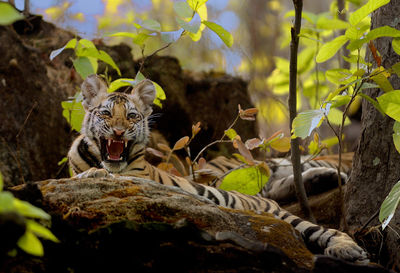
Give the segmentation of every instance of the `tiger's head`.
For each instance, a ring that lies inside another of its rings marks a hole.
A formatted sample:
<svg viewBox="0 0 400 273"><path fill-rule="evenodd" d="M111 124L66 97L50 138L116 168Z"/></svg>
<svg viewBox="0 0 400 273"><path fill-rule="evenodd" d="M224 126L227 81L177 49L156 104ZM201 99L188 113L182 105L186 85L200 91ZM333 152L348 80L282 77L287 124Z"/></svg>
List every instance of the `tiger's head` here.
<svg viewBox="0 0 400 273"><path fill-rule="evenodd" d="M98 148L101 154L101 158L103 167L112 172L118 172L125 168L135 145L140 144L146 145L148 139L149 132L148 123L148 118L152 112L151 104L153 103L156 93L153 83L149 80L143 80L135 86L130 94L120 93L121 92L107 93L107 87L103 80L97 75L91 75L86 78L81 87L83 98L83 106L86 112L82 128L82 134L91 140Z"/></svg>

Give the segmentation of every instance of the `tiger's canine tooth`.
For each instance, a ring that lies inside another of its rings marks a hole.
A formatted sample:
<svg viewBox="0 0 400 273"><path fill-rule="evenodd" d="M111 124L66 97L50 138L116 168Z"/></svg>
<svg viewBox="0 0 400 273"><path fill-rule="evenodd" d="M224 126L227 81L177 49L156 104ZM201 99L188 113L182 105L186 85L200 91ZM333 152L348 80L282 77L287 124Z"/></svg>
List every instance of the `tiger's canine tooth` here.
<svg viewBox="0 0 400 273"><path fill-rule="evenodd" d="M111 139L108 139L108 146L110 146L112 141Z"/></svg>

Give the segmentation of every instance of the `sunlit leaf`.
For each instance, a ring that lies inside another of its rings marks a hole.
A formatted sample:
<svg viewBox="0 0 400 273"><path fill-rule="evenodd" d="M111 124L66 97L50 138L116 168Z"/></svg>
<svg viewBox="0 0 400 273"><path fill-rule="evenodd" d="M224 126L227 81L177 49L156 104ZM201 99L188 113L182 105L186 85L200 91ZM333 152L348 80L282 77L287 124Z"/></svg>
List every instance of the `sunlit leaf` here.
<svg viewBox="0 0 400 273"><path fill-rule="evenodd" d="M208 0L187 0L187 2L191 8L191 9L195 11L197 10L205 4Z"/></svg>
<svg viewBox="0 0 400 273"><path fill-rule="evenodd" d="M174 10L179 17L184 18L192 17L193 13L193 11L192 9L187 2L179 1L180 2L175 2L173 5Z"/></svg>
<svg viewBox="0 0 400 273"><path fill-rule="evenodd" d="M292 127L292 131L293 137L299 137L303 139L310 135L313 130L319 126L324 118L324 113L326 112L322 109L317 109L319 110L309 110L302 112L301 111L293 121Z"/></svg>
<svg viewBox="0 0 400 273"><path fill-rule="evenodd" d="M382 224L382 229L384 229L389 223L393 217L400 200L400 181L398 181L393 187L388 195L383 202L381 206L379 216L379 220Z"/></svg>
<svg viewBox="0 0 400 273"><path fill-rule="evenodd" d="M161 101L166 99L166 97L165 93L163 89L160 85L153 81L152 82L155 88L156 92L156 96L153 103L162 108L162 103Z"/></svg>
<svg viewBox="0 0 400 273"><path fill-rule="evenodd" d="M27 226L27 230L31 231L32 232L36 235L45 239L50 240L54 242L59 242L59 241L50 230L41 225L36 222L32 220L27 220L26 222Z"/></svg>
<svg viewBox="0 0 400 273"><path fill-rule="evenodd" d="M383 111L389 116L397 121L400 121L400 90L396 90L389 92L385 93L377 98L377 100Z"/></svg>
<svg viewBox="0 0 400 273"><path fill-rule="evenodd" d="M326 71L325 75L327 79L328 80L333 83L343 85L348 84L356 79L356 78L350 70L341 68L336 68L338 69L331 69Z"/></svg>
<svg viewBox="0 0 400 273"><path fill-rule="evenodd" d="M85 112L81 103L74 100L70 101L62 101L61 103L63 110L63 115L66 119L70 125L72 129L78 132L80 131L82 124L84 118Z"/></svg>
<svg viewBox="0 0 400 273"><path fill-rule="evenodd" d="M204 24L210 29L215 32L228 47L231 47L233 44L233 36L226 30L221 26L215 23L208 21L203 21L202 23Z"/></svg>
<svg viewBox="0 0 400 273"><path fill-rule="evenodd" d="M16 21L21 20L25 17L20 13L13 7L9 4L4 2L0 2L0 25L8 25L13 23Z"/></svg>
<svg viewBox="0 0 400 273"><path fill-rule="evenodd" d="M335 136L336 137L332 137L322 140L321 143L322 144L328 148L329 148L337 144L338 144L339 141L337 137ZM342 140L343 138L344 134L343 136L342 134Z"/></svg>
<svg viewBox="0 0 400 273"><path fill-rule="evenodd" d="M373 99L369 96L364 93L361 92L357 94L359 95L359 96L365 99L371 103L383 116L385 116L385 112L384 111L380 105L377 101Z"/></svg>
<svg viewBox="0 0 400 273"><path fill-rule="evenodd" d="M75 48L75 47L77 43L77 39L74 38L67 42L67 44L63 47L53 51L50 53L50 57L49 57L51 61L57 56L64 50L70 48L70 49Z"/></svg>
<svg viewBox="0 0 400 273"><path fill-rule="evenodd" d="M161 31L161 26L159 22L155 20L151 19L146 19L140 24L143 28L154 31L159 32Z"/></svg>
<svg viewBox="0 0 400 273"><path fill-rule="evenodd" d="M224 132L227 137L228 135L228 138L232 140L235 139L236 135L237 137L237 133L234 129L230 128L232 129L225 130Z"/></svg>
<svg viewBox="0 0 400 273"><path fill-rule="evenodd" d="M169 43L176 42L181 36L184 30L185 29L180 29L176 31L165 32L161 32L161 38L164 42Z"/></svg>
<svg viewBox="0 0 400 273"><path fill-rule="evenodd" d="M287 152L289 151L291 147L290 142L290 137L284 137L279 139L278 139L271 142L270 144L271 148L272 148L277 151L282 152Z"/></svg>
<svg viewBox="0 0 400 273"><path fill-rule="evenodd" d="M82 78L82 79L86 79L89 75L96 74L97 72L97 61L95 58L87 57L79 57L72 61L75 69Z"/></svg>
<svg viewBox="0 0 400 273"><path fill-rule="evenodd" d="M347 36L341 35L340 35L333 40L324 44L320 49L316 57L316 61L319 63L324 62L328 60L334 56L337 52L348 40Z"/></svg>
<svg viewBox="0 0 400 273"><path fill-rule="evenodd" d="M360 28L355 26L350 26L350 27L346 29L345 36L350 39L352 40L356 40L361 38L364 34L365 32L369 31L370 27L369 25L365 25Z"/></svg>
<svg viewBox="0 0 400 273"><path fill-rule="evenodd" d="M390 82L387 78L387 75L384 73L378 73L375 75L370 77L384 92L388 92L393 91L393 87Z"/></svg>
<svg viewBox="0 0 400 273"><path fill-rule="evenodd" d="M109 54L102 50L98 50L95 48L83 48L83 49L79 51L79 54L77 51L77 56L82 57L90 57L95 58L104 62L112 67L117 71L118 75L121 75L121 73L118 67Z"/></svg>
<svg viewBox="0 0 400 273"><path fill-rule="evenodd" d="M119 89L119 88L127 86L131 86L135 84L131 84L136 81L135 80L130 78L120 78L111 82L108 88L108 92L114 92L114 91Z"/></svg>
<svg viewBox="0 0 400 273"><path fill-rule="evenodd" d="M225 176L220 186L220 189L229 191L234 190L246 194L251 195L255 195L260 192L267 182L269 178L268 174L265 169L259 166L254 166L252 167L235 170Z"/></svg>
<svg viewBox="0 0 400 273"><path fill-rule="evenodd" d="M333 30L346 29L351 26L350 25L350 24L342 20L334 18L335 19L330 19L323 16L322 16L318 18L317 22L316 27L320 29Z"/></svg>
<svg viewBox="0 0 400 273"><path fill-rule="evenodd" d="M192 33L197 33L199 29L202 22L200 16L196 13L190 21L188 22L185 20L178 17L175 18L179 26L183 28L185 30Z"/></svg>
<svg viewBox="0 0 400 273"><path fill-rule="evenodd" d="M350 24L355 25L357 24L367 16L380 7L390 2L390 0L369 0L366 4L352 13L350 14L349 19Z"/></svg>
<svg viewBox="0 0 400 273"><path fill-rule="evenodd" d="M13 203L14 207L18 212L24 216L28 217L44 219L48 220L50 219L50 215L48 214L43 210L30 204L31 203L14 198Z"/></svg>
<svg viewBox="0 0 400 273"><path fill-rule="evenodd" d="M396 121L395 121L393 126L393 130L394 132L392 136L393 136L393 141L396 149L400 154L400 122Z"/></svg>
<svg viewBox="0 0 400 273"><path fill-rule="evenodd" d="M30 231L27 230L19 239L17 243L18 247L25 251L26 253L37 256L43 256L44 252L42 244L35 234Z"/></svg>
<svg viewBox="0 0 400 273"><path fill-rule="evenodd" d="M336 108L331 108L327 116L330 123L338 126L342 124L343 112L340 110ZM344 126L346 126L350 124L351 123L349 118L346 115L345 117Z"/></svg>
<svg viewBox="0 0 400 273"><path fill-rule="evenodd" d="M400 55L400 38L394 38L392 41L392 47L395 52L399 55Z"/></svg>
<svg viewBox="0 0 400 273"><path fill-rule="evenodd" d="M349 95L339 95L335 97L329 102L332 102L332 108L336 108L347 104L351 99L351 96Z"/></svg>
<svg viewBox="0 0 400 273"><path fill-rule="evenodd" d="M4 192L0 192L0 212L9 211L14 210L14 204L13 202L14 198L12 194L10 192L6 191Z"/></svg>

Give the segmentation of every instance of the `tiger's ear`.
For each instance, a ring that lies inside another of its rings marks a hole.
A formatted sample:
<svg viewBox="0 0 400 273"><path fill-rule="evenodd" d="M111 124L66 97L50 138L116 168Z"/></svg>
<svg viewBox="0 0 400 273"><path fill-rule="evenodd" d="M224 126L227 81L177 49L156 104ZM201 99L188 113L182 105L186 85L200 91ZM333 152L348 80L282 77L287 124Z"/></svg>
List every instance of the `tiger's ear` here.
<svg viewBox="0 0 400 273"><path fill-rule="evenodd" d="M82 84L81 87L83 98L83 106L86 111L90 109L91 108L98 106L101 102L101 100L107 96L107 86L103 80L98 76L94 74L89 76L88 76Z"/></svg>
<svg viewBox="0 0 400 273"><path fill-rule="evenodd" d="M137 84L134 88L131 93L131 94L136 102L137 101L142 105L139 105L141 109L145 115L150 115L152 111L151 104L152 104L154 100L156 95L156 91L154 85L151 80L145 79L147 80L143 80Z"/></svg>

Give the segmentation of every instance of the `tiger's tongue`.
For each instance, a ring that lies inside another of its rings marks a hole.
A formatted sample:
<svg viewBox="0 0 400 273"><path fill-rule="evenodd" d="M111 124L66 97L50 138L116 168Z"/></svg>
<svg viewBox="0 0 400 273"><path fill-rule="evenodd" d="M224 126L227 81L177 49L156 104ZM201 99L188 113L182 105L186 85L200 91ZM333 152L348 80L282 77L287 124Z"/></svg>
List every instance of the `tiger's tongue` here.
<svg viewBox="0 0 400 273"><path fill-rule="evenodd" d="M120 160L122 152L123 152L124 148L124 142L122 141L118 141L110 140L112 141L106 144L108 154L111 160Z"/></svg>

